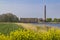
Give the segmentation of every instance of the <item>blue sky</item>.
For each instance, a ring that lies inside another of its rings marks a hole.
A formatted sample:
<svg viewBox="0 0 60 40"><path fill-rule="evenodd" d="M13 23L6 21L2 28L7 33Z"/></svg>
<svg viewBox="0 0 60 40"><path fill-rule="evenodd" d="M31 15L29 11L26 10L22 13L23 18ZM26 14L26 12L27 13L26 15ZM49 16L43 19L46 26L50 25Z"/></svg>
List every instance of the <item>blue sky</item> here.
<svg viewBox="0 0 60 40"><path fill-rule="evenodd" d="M43 5L43 0L0 0L0 14L6 13L10 13L9 12L14 14L18 16L19 17L28 17L31 18L29 17L38 18L43 18L44 14L43 16L44 11L43 13L43 9L44 3ZM47 8L47 17L50 18L60 18L60 0L45 0Z"/></svg>

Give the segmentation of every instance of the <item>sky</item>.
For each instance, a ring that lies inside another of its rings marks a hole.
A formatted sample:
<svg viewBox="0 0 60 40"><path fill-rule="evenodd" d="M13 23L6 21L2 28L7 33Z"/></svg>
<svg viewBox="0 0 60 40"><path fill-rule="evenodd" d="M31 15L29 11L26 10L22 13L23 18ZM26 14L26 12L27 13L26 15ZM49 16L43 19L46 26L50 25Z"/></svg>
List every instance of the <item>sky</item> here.
<svg viewBox="0 0 60 40"><path fill-rule="evenodd" d="M43 18L44 16L44 4L43 0L0 0L0 14L7 13L12 13L16 15L21 18L21 17L26 18ZM47 12L46 15L47 13L47 18L60 18L60 0L44 0L47 8Z"/></svg>

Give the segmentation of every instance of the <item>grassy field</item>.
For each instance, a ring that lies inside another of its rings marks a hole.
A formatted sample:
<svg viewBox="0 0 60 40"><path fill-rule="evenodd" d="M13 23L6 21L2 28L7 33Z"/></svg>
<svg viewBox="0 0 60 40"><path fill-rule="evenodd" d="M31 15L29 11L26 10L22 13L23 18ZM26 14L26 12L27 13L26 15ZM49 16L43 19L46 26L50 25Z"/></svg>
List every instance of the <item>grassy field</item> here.
<svg viewBox="0 0 60 40"><path fill-rule="evenodd" d="M19 30L17 29L22 29L22 27L17 25L13 23L0 23L0 33L8 35L6 34L8 34L12 31Z"/></svg>
<svg viewBox="0 0 60 40"><path fill-rule="evenodd" d="M60 28L57 28L45 26L42 27L31 24L23 23L0 23L0 40L60 40Z"/></svg>

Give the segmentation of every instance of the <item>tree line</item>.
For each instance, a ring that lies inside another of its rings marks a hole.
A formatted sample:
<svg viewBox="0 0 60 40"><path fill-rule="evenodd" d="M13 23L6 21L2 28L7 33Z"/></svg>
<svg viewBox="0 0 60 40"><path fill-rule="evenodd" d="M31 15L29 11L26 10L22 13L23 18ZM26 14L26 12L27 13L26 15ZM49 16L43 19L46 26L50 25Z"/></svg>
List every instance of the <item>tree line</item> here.
<svg viewBox="0 0 60 40"><path fill-rule="evenodd" d="M0 17L0 22L19 22L20 21L18 17L15 15L11 13L7 13L5 14L1 14ZM53 18L48 18L47 17L46 22L60 22L60 19L56 18L52 19Z"/></svg>
<svg viewBox="0 0 60 40"><path fill-rule="evenodd" d="M48 18L47 17L46 22L60 22L60 18L56 18L52 19L53 18Z"/></svg>

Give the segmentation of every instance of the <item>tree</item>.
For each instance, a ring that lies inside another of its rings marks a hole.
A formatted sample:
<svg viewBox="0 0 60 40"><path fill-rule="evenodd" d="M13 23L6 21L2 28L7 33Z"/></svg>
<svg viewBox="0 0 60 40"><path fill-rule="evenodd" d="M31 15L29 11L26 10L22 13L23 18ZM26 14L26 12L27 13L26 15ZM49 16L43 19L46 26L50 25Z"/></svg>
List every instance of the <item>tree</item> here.
<svg viewBox="0 0 60 40"><path fill-rule="evenodd" d="M0 16L0 18L1 16L0 21L5 22L18 22L19 20L17 16L12 14L13 13L5 13L7 14L3 14Z"/></svg>
<svg viewBox="0 0 60 40"><path fill-rule="evenodd" d="M52 22L52 18L47 18L46 21L48 22Z"/></svg>
<svg viewBox="0 0 60 40"><path fill-rule="evenodd" d="M55 22L58 22L58 19L56 18L55 17L53 21Z"/></svg>
<svg viewBox="0 0 60 40"><path fill-rule="evenodd" d="M59 22L60 22L60 19L56 20Z"/></svg>

